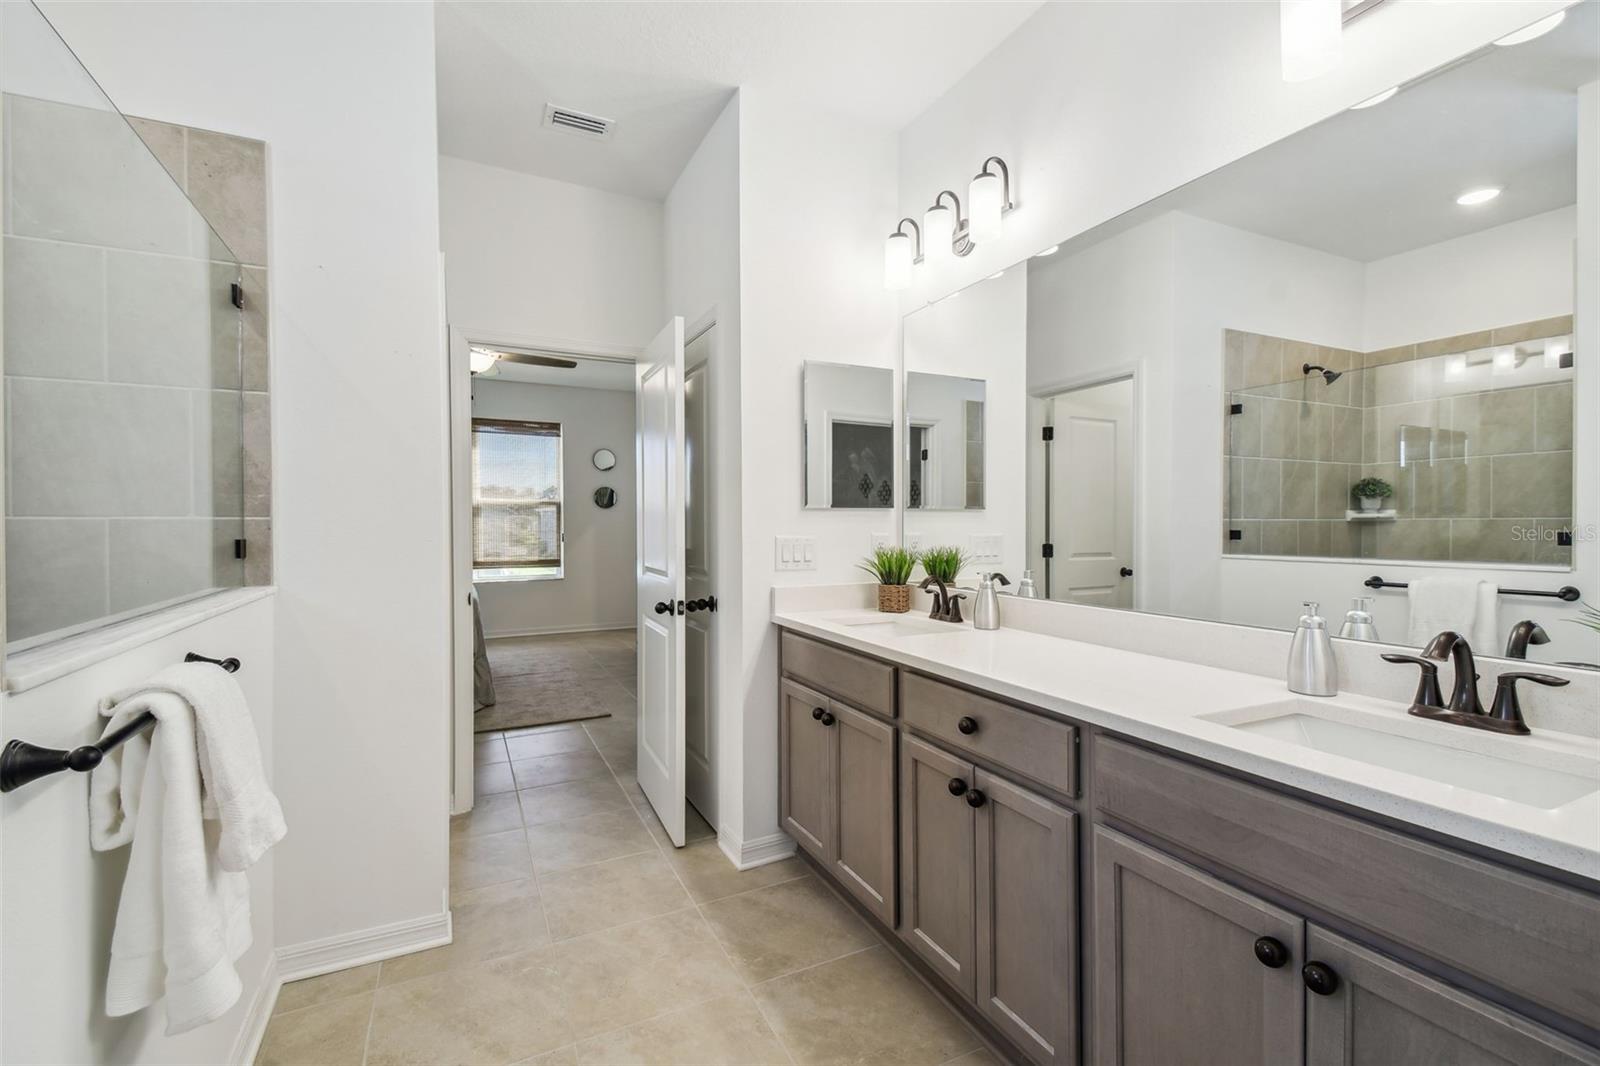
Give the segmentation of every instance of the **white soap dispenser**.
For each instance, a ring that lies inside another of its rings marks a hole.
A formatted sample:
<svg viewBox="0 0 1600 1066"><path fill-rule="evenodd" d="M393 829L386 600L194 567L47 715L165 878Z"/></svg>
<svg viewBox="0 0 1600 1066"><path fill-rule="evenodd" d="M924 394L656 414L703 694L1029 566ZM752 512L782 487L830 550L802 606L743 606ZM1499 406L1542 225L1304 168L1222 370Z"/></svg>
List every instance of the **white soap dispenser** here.
<svg viewBox="0 0 1600 1066"><path fill-rule="evenodd" d="M1327 697L1337 694L1337 666L1325 620L1318 614L1319 604L1313 600L1303 603L1307 613L1301 616L1293 636L1287 670L1287 685L1290 691L1305 695Z"/></svg>

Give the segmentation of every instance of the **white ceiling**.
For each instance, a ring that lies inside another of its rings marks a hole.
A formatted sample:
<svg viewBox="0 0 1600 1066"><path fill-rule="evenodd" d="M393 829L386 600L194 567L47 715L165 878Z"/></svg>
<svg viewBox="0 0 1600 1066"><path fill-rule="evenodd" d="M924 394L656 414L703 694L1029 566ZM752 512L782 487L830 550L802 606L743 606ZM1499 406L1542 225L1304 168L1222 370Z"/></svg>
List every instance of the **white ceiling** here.
<svg viewBox="0 0 1600 1066"><path fill-rule="evenodd" d="M499 381L530 384L612 390L632 392L635 386L635 364L627 361L577 358L578 365L573 368L535 366L499 361L491 370L474 376L474 381Z"/></svg>
<svg viewBox="0 0 1600 1066"><path fill-rule="evenodd" d="M1576 202L1577 87L1600 77L1600 3L1576 6L1556 31L1523 45L1495 49L1411 87L1373 108L1345 113L1204 177L1159 202L1162 210L1180 210L1242 229L1365 262L1503 224ZM1503 195L1487 204L1467 209L1454 203L1461 191L1484 186L1502 186Z"/></svg>
<svg viewBox="0 0 1600 1066"><path fill-rule="evenodd" d="M1042 0L919 2L554 2L522 3L446 0L436 5L439 147L445 155L650 199L662 199L736 88L753 84L813 100L820 111L845 114L897 130L919 114L1039 7ZM592 140L541 126L547 102L615 120L615 131L608 140Z"/></svg>

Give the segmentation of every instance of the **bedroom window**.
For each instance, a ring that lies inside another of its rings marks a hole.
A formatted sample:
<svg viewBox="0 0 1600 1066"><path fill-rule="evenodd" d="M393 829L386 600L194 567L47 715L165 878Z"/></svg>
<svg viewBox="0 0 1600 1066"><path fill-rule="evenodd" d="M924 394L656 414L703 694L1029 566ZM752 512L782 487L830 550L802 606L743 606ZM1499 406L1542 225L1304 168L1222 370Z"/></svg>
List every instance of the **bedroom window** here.
<svg viewBox="0 0 1600 1066"><path fill-rule="evenodd" d="M562 577L562 443L560 423L490 419L472 419L472 515L473 577L476 581L548 579Z"/></svg>

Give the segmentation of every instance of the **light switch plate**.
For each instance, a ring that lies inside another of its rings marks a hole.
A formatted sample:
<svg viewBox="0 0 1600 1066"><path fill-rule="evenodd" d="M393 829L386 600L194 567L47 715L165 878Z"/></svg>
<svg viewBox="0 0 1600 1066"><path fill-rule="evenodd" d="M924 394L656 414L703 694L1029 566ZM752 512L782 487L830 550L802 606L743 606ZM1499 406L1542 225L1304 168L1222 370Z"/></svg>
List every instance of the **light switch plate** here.
<svg viewBox="0 0 1600 1066"><path fill-rule="evenodd" d="M999 535L972 535L969 539L969 553L972 563L990 564L999 562L1003 553L1003 537Z"/></svg>
<svg viewBox="0 0 1600 1066"><path fill-rule="evenodd" d="M870 546L869 550L874 551L881 548L892 546L893 542L891 534L885 533L872 533L870 536Z"/></svg>
<svg viewBox="0 0 1600 1066"><path fill-rule="evenodd" d="M790 536L777 536L775 540L775 569L780 571L816 570L816 542L814 537Z"/></svg>

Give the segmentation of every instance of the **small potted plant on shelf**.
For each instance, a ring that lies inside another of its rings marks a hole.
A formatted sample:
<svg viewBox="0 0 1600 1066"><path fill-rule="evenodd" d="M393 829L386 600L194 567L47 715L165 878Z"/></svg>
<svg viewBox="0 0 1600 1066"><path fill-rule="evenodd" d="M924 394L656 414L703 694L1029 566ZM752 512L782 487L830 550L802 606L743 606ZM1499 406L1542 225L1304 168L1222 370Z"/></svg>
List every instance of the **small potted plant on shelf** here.
<svg viewBox="0 0 1600 1066"><path fill-rule="evenodd" d="M921 562L925 573L930 577L938 579L948 585L954 584L960 572L968 561L966 554L959 547L949 546L929 548L922 553Z"/></svg>
<svg viewBox="0 0 1600 1066"><path fill-rule="evenodd" d="M859 568L873 575L878 580L878 610L888 613L904 613L910 610L910 589L908 583L911 574L919 558L917 553L903 547L884 545L876 548L873 553L859 564Z"/></svg>
<svg viewBox="0 0 1600 1066"><path fill-rule="evenodd" d="M1367 477L1358 481L1353 487L1352 494L1359 499L1361 511L1376 512L1382 510L1387 499L1393 496L1394 490L1388 482L1376 477Z"/></svg>

